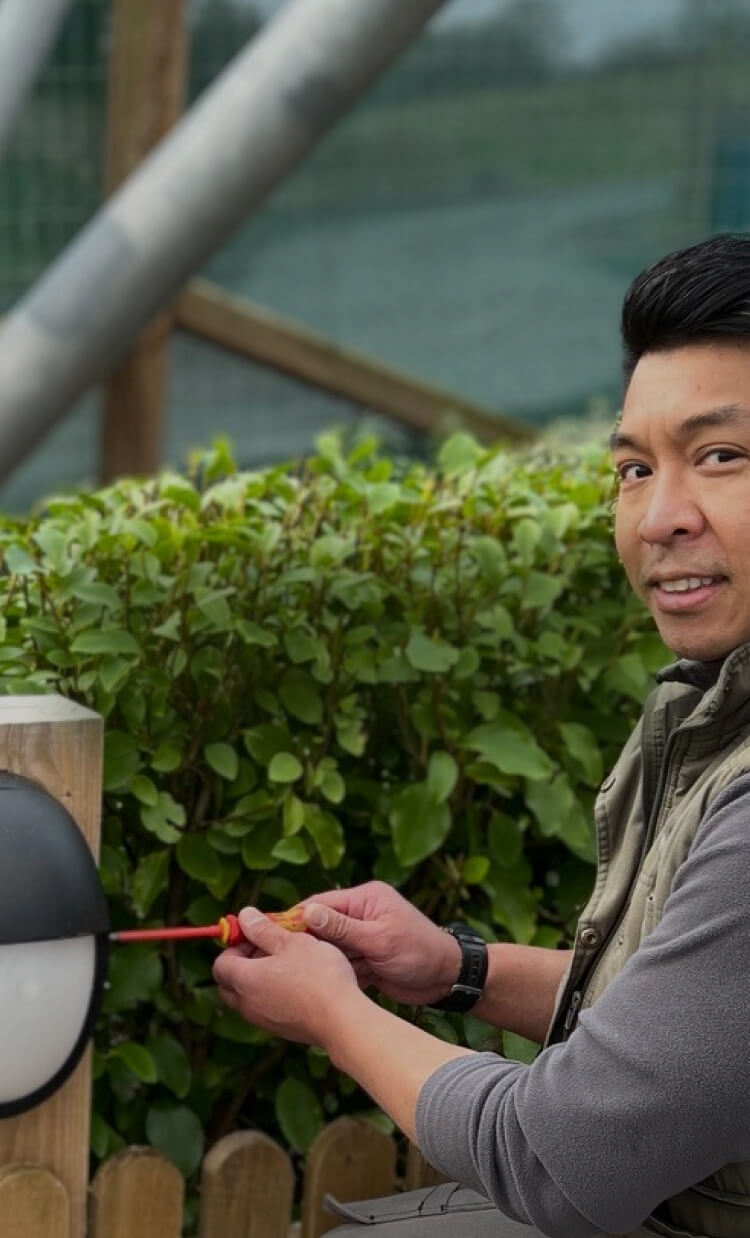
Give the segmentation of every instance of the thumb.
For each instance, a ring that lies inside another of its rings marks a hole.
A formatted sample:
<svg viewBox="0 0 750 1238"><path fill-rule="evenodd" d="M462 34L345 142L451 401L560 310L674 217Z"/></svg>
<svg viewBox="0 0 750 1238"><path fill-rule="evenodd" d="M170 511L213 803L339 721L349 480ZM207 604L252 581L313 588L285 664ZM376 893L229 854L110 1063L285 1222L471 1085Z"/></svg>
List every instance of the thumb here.
<svg viewBox="0 0 750 1238"><path fill-rule="evenodd" d="M246 907L239 911L238 918L243 935L251 944L261 950L266 954L276 954L287 944L289 937L288 932L272 921L257 909L253 907Z"/></svg>
<svg viewBox="0 0 750 1238"><path fill-rule="evenodd" d="M371 924L352 918L326 905L312 901L303 905L302 911L305 924L317 937L341 947L355 951L364 951L371 938Z"/></svg>

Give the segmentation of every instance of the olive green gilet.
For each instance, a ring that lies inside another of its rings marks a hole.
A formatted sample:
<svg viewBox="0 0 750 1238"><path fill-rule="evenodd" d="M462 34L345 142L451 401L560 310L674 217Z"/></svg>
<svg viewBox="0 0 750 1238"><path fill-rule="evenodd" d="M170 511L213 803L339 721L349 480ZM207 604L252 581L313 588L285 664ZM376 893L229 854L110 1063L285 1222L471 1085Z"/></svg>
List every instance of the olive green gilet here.
<svg viewBox="0 0 750 1238"><path fill-rule="evenodd" d="M664 671L614 769L601 786L595 809L598 850L598 868L594 890L579 919L570 969L562 983L546 1044L560 1042L572 1031L579 1010L593 1004L658 922L678 868L685 858L706 810L721 789L750 769L750 644L739 647L726 659L716 680L716 670L693 663L678 663ZM750 1233L750 1162L732 1163L665 1202L636 1234L699 1235L708 1238L747 1238Z"/></svg>

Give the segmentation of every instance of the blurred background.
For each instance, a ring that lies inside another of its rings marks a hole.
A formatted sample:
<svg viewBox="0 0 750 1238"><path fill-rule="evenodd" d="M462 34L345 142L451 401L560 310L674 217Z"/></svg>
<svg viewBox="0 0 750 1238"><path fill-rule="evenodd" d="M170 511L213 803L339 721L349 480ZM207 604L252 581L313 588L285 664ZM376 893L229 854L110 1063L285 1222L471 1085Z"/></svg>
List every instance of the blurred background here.
<svg viewBox="0 0 750 1238"><path fill-rule="evenodd" d="M750 228L750 0L450 0L411 47L199 273L227 292L243 296L329 340L486 410L541 427L563 419L615 414L619 397L618 312L623 293L633 275L662 254L716 232ZM0 166L0 312L7 312L105 199L112 137L107 118L113 37L111 0L75 0ZM305 453L320 431L337 425L373 429L394 450L420 452L425 444L414 431L357 403L338 398L176 329L170 337L161 460L180 467L190 449L225 433L243 466L263 465ZM2 508L21 511L55 489L98 482L101 396L97 390L82 400L0 488ZM189 106L285 0L187 0L189 51L185 106Z"/></svg>

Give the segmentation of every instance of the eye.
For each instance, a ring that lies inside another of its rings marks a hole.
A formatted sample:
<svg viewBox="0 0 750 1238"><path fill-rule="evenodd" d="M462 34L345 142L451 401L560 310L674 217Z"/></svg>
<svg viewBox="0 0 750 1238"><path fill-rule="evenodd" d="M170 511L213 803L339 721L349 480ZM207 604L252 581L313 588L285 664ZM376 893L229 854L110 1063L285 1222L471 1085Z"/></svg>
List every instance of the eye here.
<svg viewBox="0 0 750 1238"><path fill-rule="evenodd" d="M735 449L718 447L711 449L704 454L700 459L700 463L713 463L721 465L733 462L741 457L742 453Z"/></svg>
<svg viewBox="0 0 750 1238"><path fill-rule="evenodd" d="M619 480L624 483L637 481L649 476L651 471L648 466L640 462L634 461L627 461L615 466Z"/></svg>

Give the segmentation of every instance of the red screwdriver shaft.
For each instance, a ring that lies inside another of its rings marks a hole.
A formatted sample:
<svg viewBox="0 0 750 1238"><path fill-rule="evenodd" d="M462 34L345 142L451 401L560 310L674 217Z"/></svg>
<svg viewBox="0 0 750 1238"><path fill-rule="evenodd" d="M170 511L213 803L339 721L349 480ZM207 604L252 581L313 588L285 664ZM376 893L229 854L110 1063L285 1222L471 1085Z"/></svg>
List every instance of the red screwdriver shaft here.
<svg viewBox="0 0 750 1238"><path fill-rule="evenodd" d="M213 938L222 946L234 946L245 940L237 916L229 912L215 924L203 926L168 927L120 930L110 933L110 940L122 943L143 942L163 940L184 940L202 938ZM285 912L275 913L266 913L267 917L289 931L306 931L301 907L294 907Z"/></svg>
<svg viewBox="0 0 750 1238"><path fill-rule="evenodd" d="M218 923L213 925L189 927L177 927L173 928L163 927L147 929L119 930L110 934L111 940L122 942L139 942L143 941L200 938L221 938L221 927Z"/></svg>

